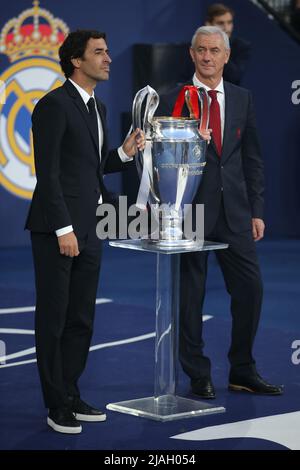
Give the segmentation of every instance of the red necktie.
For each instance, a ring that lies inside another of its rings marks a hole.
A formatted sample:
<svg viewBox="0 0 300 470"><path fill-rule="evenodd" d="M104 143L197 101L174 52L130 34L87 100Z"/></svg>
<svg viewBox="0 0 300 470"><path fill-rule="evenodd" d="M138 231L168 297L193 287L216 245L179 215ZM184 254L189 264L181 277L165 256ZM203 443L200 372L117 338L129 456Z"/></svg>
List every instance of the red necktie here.
<svg viewBox="0 0 300 470"><path fill-rule="evenodd" d="M212 134L214 141L219 157L221 156L222 148L221 122L220 113L220 107L219 103L217 99L217 90L209 90L208 93L211 99L210 108L210 115L209 126L212 130Z"/></svg>

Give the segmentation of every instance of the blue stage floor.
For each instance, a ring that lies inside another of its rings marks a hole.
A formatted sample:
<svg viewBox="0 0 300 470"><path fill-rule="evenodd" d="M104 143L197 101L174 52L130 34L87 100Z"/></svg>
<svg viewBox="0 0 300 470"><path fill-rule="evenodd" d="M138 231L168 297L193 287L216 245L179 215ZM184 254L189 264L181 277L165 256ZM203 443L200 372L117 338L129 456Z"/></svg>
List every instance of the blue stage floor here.
<svg viewBox="0 0 300 470"><path fill-rule="evenodd" d="M14 355L0 366L0 449L92 449L119 450L144 449L148 450L171 449L203 450L208 449L300 449L300 240L284 241L262 241L258 246L265 286L265 294L263 312L255 347L255 355L260 373L271 382L285 384L285 394L278 397L261 397L227 392L228 363L227 358L231 325L228 299L220 272L213 254L211 255L205 313L213 317L205 322L206 353L212 358L212 371L217 393L215 404L227 407L227 413L162 423L109 411L107 421L103 423L83 423L83 433L75 436L57 434L46 426L46 411L43 405L35 362L33 327L34 283L30 248L0 249L0 350L0 354ZM99 302L97 306L95 330L87 368L80 382L82 397L104 410L107 403L153 395L153 381L155 312L155 255L105 247L102 272L98 294ZM189 379L180 371L179 392L182 396L189 396Z"/></svg>

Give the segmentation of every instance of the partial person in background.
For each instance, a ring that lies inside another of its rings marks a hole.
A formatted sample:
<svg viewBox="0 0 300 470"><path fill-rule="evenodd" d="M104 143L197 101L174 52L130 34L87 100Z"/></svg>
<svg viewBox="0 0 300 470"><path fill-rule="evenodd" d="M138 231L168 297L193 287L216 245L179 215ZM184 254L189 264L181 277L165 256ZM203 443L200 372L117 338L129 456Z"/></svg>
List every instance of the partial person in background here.
<svg viewBox="0 0 300 470"><path fill-rule="evenodd" d="M210 6L207 11L205 25L218 26L226 33L229 38L230 44L230 57L228 62L224 68L223 79L237 85L241 84L250 56L250 43L239 37L231 36L234 28L234 11L229 7L221 3L217 3Z"/></svg>

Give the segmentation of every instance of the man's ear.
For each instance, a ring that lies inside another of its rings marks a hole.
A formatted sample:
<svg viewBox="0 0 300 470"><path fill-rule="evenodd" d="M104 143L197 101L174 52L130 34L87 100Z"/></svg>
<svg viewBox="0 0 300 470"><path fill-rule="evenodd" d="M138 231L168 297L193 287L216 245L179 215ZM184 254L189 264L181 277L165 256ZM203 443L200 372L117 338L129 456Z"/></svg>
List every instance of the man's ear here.
<svg viewBox="0 0 300 470"><path fill-rule="evenodd" d="M229 48L228 50L226 50L227 59L226 59L225 63L227 64L230 58L230 54L231 52Z"/></svg>
<svg viewBox="0 0 300 470"><path fill-rule="evenodd" d="M73 58L72 57L71 62L76 69L80 68L81 60L80 58Z"/></svg>

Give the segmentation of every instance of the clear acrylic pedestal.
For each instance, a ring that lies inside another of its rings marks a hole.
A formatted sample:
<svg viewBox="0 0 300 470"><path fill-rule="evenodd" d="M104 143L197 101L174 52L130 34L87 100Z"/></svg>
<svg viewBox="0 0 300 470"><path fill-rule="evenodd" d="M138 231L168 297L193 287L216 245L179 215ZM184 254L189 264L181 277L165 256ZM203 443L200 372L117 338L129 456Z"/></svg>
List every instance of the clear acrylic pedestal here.
<svg viewBox="0 0 300 470"><path fill-rule="evenodd" d="M156 253L157 262L156 283L156 325L155 360L154 396L129 400L116 403L111 403L107 405L106 409L161 421L169 421L177 419L193 417L215 413L226 412L224 407L211 405L204 401L190 399L182 397L176 395L177 377L178 339L179 296L180 262L180 254L185 252L225 249L229 245L220 243L205 241L203 243L195 242L189 247L163 247L158 244L148 244L144 241L138 240L111 241L109 246Z"/></svg>

